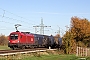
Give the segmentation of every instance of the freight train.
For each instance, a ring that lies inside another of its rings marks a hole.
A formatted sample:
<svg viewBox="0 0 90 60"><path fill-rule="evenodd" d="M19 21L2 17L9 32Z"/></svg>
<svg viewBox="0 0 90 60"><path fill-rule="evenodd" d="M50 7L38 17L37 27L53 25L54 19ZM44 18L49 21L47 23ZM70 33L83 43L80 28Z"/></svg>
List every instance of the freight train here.
<svg viewBox="0 0 90 60"><path fill-rule="evenodd" d="M60 47L62 45L62 39L60 38L57 39L57 42L55 40L54 36L51 35L51 36L47 36L47 35L34 34L29 32L19 32L20 31L12 32L12 33L10 33L10 35L9 35L9 42L8 42L8 47L9 47L14 50L15 49L37 48L37 47L46 47L47 48L51 47L51 48ZM58 43L57 43L58 42Z"/></svg>

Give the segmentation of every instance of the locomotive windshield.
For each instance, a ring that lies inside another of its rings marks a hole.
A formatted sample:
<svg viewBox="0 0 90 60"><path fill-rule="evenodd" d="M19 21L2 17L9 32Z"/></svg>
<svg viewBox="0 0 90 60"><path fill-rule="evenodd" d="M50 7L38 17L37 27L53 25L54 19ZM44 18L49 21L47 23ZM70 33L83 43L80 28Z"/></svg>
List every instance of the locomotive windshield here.
<svg viewBox="0 0 90 60"><path fill-rule="evenodd" d="M18 39L18 34L11 34L10 37L11 40L15 40Z"/></svg>

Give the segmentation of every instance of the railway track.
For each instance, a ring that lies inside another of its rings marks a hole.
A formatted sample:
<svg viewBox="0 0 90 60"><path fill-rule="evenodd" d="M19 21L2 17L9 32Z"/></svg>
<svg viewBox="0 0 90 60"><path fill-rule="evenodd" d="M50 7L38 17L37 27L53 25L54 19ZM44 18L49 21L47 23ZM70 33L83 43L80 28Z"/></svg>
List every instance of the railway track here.
<svg viewBox="0 0 90 60"><path fill-rule="evenodd" d="M38 50L45 50L47 48L35 48L33 49L29 49L17 50L0 50L0 54L5 53L19 52L29 51Z"/></svg>
<svg viewBox="0 0 90 60"><path fill-rule="evenodd" d="M28 53L41 51L46 51L48 49L44 48L33 48L35 49L30 49L18 50L0 50L0 56L11 55L17 54L20 53L20 54L24 53Z"/></svg>

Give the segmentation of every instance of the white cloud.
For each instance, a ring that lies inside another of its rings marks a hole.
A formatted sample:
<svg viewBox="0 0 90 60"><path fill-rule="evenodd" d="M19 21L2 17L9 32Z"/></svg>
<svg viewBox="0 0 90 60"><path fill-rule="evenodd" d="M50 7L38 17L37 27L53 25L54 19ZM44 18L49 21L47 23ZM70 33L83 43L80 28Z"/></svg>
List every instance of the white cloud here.
<svg viewBox="0 0 90 60"><path fill-rule="evenodd" d="M90 13L63 13L51 12L33 12L31 13L43 14L54 14L58 15L56 14L67 15L75 14L84 15L89 15Z"/></svg>

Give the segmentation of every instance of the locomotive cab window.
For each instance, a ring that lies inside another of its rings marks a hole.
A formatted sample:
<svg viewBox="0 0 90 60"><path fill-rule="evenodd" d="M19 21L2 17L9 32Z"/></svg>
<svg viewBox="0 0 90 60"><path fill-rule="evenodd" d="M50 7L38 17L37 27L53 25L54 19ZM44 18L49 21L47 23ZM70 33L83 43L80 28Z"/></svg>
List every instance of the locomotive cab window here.
<svg viewBox="0 0 90 60"><path fill-rule="evenodd" d="M14 40L18 39L18 34L11 34L10 37L10 39Z"/></svg>

